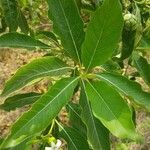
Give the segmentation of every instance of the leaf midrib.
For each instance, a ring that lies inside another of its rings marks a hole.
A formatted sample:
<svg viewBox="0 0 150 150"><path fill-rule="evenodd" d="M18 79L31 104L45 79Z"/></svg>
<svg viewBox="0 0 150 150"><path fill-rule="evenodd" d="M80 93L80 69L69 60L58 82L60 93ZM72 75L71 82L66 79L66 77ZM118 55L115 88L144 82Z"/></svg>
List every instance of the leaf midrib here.
<svg viewBox="0 0 150 150"><path fill-rule="evenodd" d="M24 97L24 98L19 99L12 102L19 102L21 100L22 103L22 100L29 99L33 98L34 99L34 98L37 98L40 97L43 94L35 95L35 96L28 96L28 97ZM7 104L13 104L13 103L9 103L6 101ZM0 105L1 107L3 104L2 105ZM6 104L4 103L4 104Z"/></svg>
<svg viewBox="0 0 150 150"><path fill-rule="evenodd" d="M34 118L34 117L38 115L46 108L59 96L72 84L77 80L78 80L79 77L76 78L65 87L59 92L60 93L56 95L50 102L51 103L49 103L43 107L44 108L39 111L38 112L38 113L34 115L31 119L32 120L30 120L20 128L20 130L19 129L17 133L16 131L16 135L15 133L11 138L12 138L20 133L20 131L21 129L22 131L24 127L25 129L26 125L28 125ZM40 99L45 96L44 94ZM32 110L31 108L30 113ZM35 102L35 104L36 104L36 103Z"/></svg>
<svg viewBox="0 0 150 150"><path fill-rule="evenodd" d="M67 26L69 30L70 35L73 42L73 43L76 53L79 63L81 64L81 63L78 51L75 41L73 37L72 31L69 24L68 20L65 14L65 12L61 3L60 0L58 0L59 3L63 13Z"/></svg>
<svg viewBox="0 0 150 150"><path fill-rule="evenodd" d="M92 84L88 81L89 84L97 94L102 100L103 102L111 113L117 121L121 126L122 128L125 132L126 134L126 130L122 124L115 115L109 107L105 101L102 95L94 88Z"/></svg>
<svg viewBox="0 0 150 150"><path fill-rule="evenodd" d="M27 80L24 80L24 82L36 77L43 75L49 73L58 71L68 69L73 69L70 67L61 67L63 68L55 69L47 71L37 74L36 74L31 77L25 79ZM8 92L10 95L10 91L12 91L12 89L17 88L15 87L19 87L18 86L14 86L8 90L7 93L4 94L5 96ZM25 84L22 88L26 86ZM19 82L22 83L22 82L23 81ZM20 87L21 84L19 84ZM48 76L50 75L45 75ZM1 94L3 95L3 93ZM39 78L40 78L41 77L39 77ZM18 88L17 89L18 91ZM11 92L11 93L12 93L13 92Z"/></svg>
<svg viewBox="0 0 150 150"><path fill-rule="evenodd" d="M117 88L123 93L126 95L127 95L127 93L115 84L108 79L102 76L98 75L95 76L99 76L98 77L103 79L112 85Z"/></svg>
<svg viewBox="0 0 150 150"><path fill-rule="evenodd" d="M64 128L60 123L57 122L59 121L56 122L65 133L68 137L76 150L80 150L76 147L76 145L72 140L70 136Z"/></svg>
<svg viewBox="0 0 150 150"><path fill-rule="evenodd" d="M105 27L107 19L109 15L107 12L106 17L103 23L103 25L101 31L100 36L98 40L94 49L94 52L89 63L88 68L87 66L87 71L88 71L94 58L97 48L103 36L102 36L104 31L103 31ZM101 9L100 7L99 9Z"/></svg>

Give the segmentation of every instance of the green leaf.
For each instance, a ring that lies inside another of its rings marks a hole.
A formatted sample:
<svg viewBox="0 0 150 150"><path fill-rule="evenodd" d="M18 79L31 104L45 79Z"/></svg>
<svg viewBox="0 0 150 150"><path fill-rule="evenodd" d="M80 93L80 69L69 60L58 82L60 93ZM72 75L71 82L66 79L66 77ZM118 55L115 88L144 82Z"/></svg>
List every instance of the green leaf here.
<svg viewBox="0 0 150 150"><path fill-rule="evenodd" d="M150 50L150 38L145 37L143 36L141 40L140 46L137 48L140 49Z"/></svg>
<svg viewBox="0 0 150 150"><path fill-rule="evenodd" d="M124 29L122 35L122 43L121 58L122 60L128 58L132 53L135 47L135 40L136 34L136 30L132 31Z"/></svg>
<svg viewBox="0 0 150 150"><path fill-rule="evenodd" d="M38 40L35 39L29 36L23 34L15 33L6 33L8 34L4 34L0 36L0 48L4 47L19 48L29 48L34 49L38 47L44 49L48 49L51 47L47 45Z"/></svg>
<svg viewBox="0 0 150 150"><path fill-rule="evenodd" d="M150 25L149 21L150 23L149 19L148 19L145 26L146 26L143 33L141 41L139 48L140 49L150 50Z"/></svg>
<svg viewBox="0 0 150 150"><path fill-rule="evenodd" d="M21 88L22 88L28 84L32 81L39 78L48 76L52 76L61 75L65 73L71 69L72 68L68 66L63 62L59 59L54 57L46 56L48 57L39 58L34 60L30 63L26 65L25 65L19 69L13 77L7 82L1 95L2 96L6 96Z"/></svg>
<svg viewBox="0 0 150 150"><path fill-rule="evenodd" d="M121 34L123 23L121 8L121 6L118 0L112 1L114 0L105 0L102 6L97 9L92 18L89 24L87 29L86 34L85 40L82 47L82 60L84 65L87 69L88 70L96 66L98 66L106 62L111 56L117 46L117 44L121 35Z"/></svg>
<svg viewBox="0 0 150 150"><path fill-rule="evenodd" d="M80 103L82 107L82 112L81 117L87 128L87 134L89 145L93 148L91 149L98 150L110 150L109 135L109 133L107 129L102 125L98 119L94 117L91 107L90 102L88 98L87 94L85 90L85 84L86 83L82 82L82 87L81 92Z"/></svg>
<svg viewBox="0 0 150 150"><path fill-rule="evenodd" d="M7 25L3 16L0 21L1 21L0 24L1 22L0 33L1 33L5 32L7 27Z"/></svg>
<svg viewBox="0 0 150 150"><path fill-rule="evenodd" d="M127 78L120 75L109 73L100 73L102 74L98 74L97 77L109 84L111 84L113 86L119 91L127 96L129 96L129 97L134 99L135 102L143 106L149 110L150 110L150 93L147 93L142 90L140 85L138 83L128 80Z"/></svg>
<svg viewBox="0 0 150 150"><path fill-rule="evenodd" d="M60 136L66 140L68 145L67 150L90 150L87 142L85 137L77 130L73 128L65 127L64 127L59 124L59 125L62 130L60 134Z"/></svg>
<svg viewBox="0 0 150 150"><path fill-rule="evenodd" d="M133 57L133 63L136 68L141 76L148 85L150 86L150 65L145 58L137 54L136 53Z"/></svg>
<svg viewBox="0 0 150 150"><path fill-rule="evenodd" d="M134 125L132 121L132 115L131 111L128 106L119 94L112 88L105 83L100 81L98 82L88 82L86 86L86 90L89 101L90 99L92 109L95 116L97 118L103 123L103 125L109 129L111 133L120 138L127 138L135 140L137 139L137 134L136 136Z"/></svg>
<svg viewBox="0 0 150 150"><path fill-rule="evenodd" d="M116 72L120 71L121 68L120 67L118 63L112 60L108 60L108 61L100 66L103 68L107 71L112 72Z"/></svg>
<svg viewBox="0 0 150 150"><path fill-rule="evenodd" d="M57 115L65 104L69 101L77 84L78 80L78 78L66 78L59 81L53 86L49 89L47 93L42 96L41 97L36 103L34 103L31 109L31 110L26 113L14 124L12 128L11 133L7 138L2 144L0 148L0 149L5 148L7 148L15 146L23 142L24 140L37 134L46 128L50 123Z"/></svg>
<svg viewBox="0 0 150 150"><path fill-rule="evenodd" d="M18 15L18 24L20 28L23 33L28 34L29 30L29 27L26 19L24 15L21 10L19 10Z"/></svg>
<svg viewBox="0 0 150 150"><path fill-rule="evenodd" d="M84 124L81 119L81 115L80 117L81 113L81 108L79 104L77 104L70 102L69 104L68 102L67 108L69 116L69 123L71 127L77 130L81 133L82 133L82 135L86 136L86 128Z"/></svg>
<svg viewBox="0 0 150 150"><path fill-rule="evenodd" d="M43 31L39 31L35 34L37 34L37 36L43 35L49 39L49 40L53 40L58 43L57 37L56 36L53 32Z"/></svg>
<svg viewBox="0 0 150 150"><path fill-rule="evenodd" d="M18 10L17 6L18 8L17 4L18 5L16 0L1 0L0 2L1 4L5 19L6 23L9 28L10 32L15 31L17 30L18 26Z"/></svg>
<svg viewBox="0 0 150 150"><path fill-rule="evenodd" d="M48 1L49 9L49 14L50 18L53 22L53 25L54 31L60 38L65 51L69 56L73 58L77 61L80 62L81 45L84 39L83 23L79 13L77 4L76 4L75 0L46 0Z"/></svg>
<svg viewBox="0 0 150 150"><path fill-rule="evenodd" d="M30 138L27 139L23 142L20 144L18 144L18 145L14 147L9 149L10 150L31 150L32 149L32 145L27 144L27 142L28 142L32 139Z"/></svg>
<svg viewBox="0 0 150 150"><path fill-rule="evenodd" d="M26 93L24 94L20 94L10 97L5 100L4 104L0 105L0 109L2 109L6 111L10 111L15 109L18 108L23 107L23 106L31 104L38 100L40 98L41 94L37 93Z"/></svg>

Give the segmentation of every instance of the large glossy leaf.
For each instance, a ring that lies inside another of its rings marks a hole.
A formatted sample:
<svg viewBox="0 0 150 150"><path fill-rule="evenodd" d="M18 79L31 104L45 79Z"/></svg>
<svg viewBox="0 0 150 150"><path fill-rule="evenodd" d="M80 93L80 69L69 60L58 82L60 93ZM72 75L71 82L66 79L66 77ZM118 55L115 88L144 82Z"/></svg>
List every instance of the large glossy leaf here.
<svg viewBox="0 0 150 150"><path fill-rule="evenodd" d="M26 65L19 69L13 77L9 80L8 81L5 86L1 96L5 96L12 93L13 92L25 86L32 81L39 78L48 76L52 76L61 75L65 73L71 69L71 67L69 67L63 62L57 58L48 56L47 57L39 58Z"/></svg>
<svg viewBox="0 0 150 150"><path fill-rule="evenodd" d="M20 94L10 97L5 100L4 104L0 105L0 109L2 109L6 111L10 111L15 109L18 108L23 107L23 106L31 104L38 100L40 98L41 94L37 93L27 93L25 94Z"/></svg>
<svg viewBox="0 0 150 150"><path fill-rule="evenodd" d="M84 39L83 23L81 19L79 14L77 5L75 0L46 0L48 1L49 9L49 14L50 18L53 22L53 24L54 32L61 38L62 44L64 47L64 49L67 53L70 56L79 62L80 62L81 45Z"/></svg>
<svg viewBox="0 0 150 150"><path fill-rule="evenodd" d="M47 45L38 40L35 39L29 36L23 34L15 33L6 33L8 34L4 34L0 36L0 48L4 47L19 48L27 48L34 49L38 47L39 48L45 49L49 49L51 47Z"/></svg>
<svg viewBox="0 0 150 150"><path fill-rule="evenodd" d="M141 76L148 85L150 86L150 65L145 58L137 54L136 53L133 57L133 63L136 68Z"/></svg>
<svg viewBox="0 0 150 150"><path fill-rule="evenodd" d="M123 138L127 138L135 140L137 138L137 134L136 136L134 125L132 121L132 115L131 111L128 106L118 93L112 88L105 83L101 81L97 82L88 82L86 86L86 90L89 101L90 99L92 109L95 116L109 129L111 133L118 137Z"/></svg>
<svg viewBox="0 0 150 150"><path fill-rule="evenodd" d="M17 1L15 0L1 0L0 2L1 4L5 19L6 23L9 28L10 31L16 31L18 27L18 10Z"/></svg>
<svg viewBox="0 0 150 150"><path fill-rule="evenodd" d="M57 115L64 105L68 102L72 95L75 87L77 84L78 78L66 78L59 81L53 86L49 89L47 93L45 94L35 103L34 104L30 111L29 111L22 116L13 126L11 132L11 133L7 138L2 144L0 148L0 149L5 148L7 148L15 146L22 142L28 138L31 137L45 129L49 124Z"/></svg>
<svg viewBox="0 0 150 150"><path fill-rule="evenodd" d="M67 142L67 150L90 150L87 142L85 137L77 130L73 128L65 127L64 127L59 124L59 125L62 130L60 134L60 136L66 140Z"/></svg>
<svg viewBox="0 0 150 150"><path fill-rule="evenodd" d="M109 73L100 73L102 74L98 74L97 77L109 84L111 84L113 86L119 91L133 99L134 99L135 102L145 107L149 110L150 110L150 93L147 93L142 90L140 85L138 83L131 81L124 77L120 75Z"/></svg>
<svg viewBox="0 0 150 150"><path fill-rule="evenodd" d="M87 69L88 70L92 68L93 67L98 66L102 64L108 60L108 58L110 58L116 47L120 37L123 24L122 17L121 7L119 1L120 0L114 0L116 1L110 0L105 0L103 4L100 8L97 9L92 18L87 29L86 34L85 40L82 47L82 60L84 65Z"/></svg>
<svg viewBox="0 0 150 150"><path fill-rule="evenodd" d="M80 103L82 107L82 112L81 117L87 128L87 134L89 145L90 145L92 149L97 150L110 150L109 136L109 132L108 131L93 114L88 96L85 90L85 85L83 81L82 83L82 87L81 92Z"/></svg>

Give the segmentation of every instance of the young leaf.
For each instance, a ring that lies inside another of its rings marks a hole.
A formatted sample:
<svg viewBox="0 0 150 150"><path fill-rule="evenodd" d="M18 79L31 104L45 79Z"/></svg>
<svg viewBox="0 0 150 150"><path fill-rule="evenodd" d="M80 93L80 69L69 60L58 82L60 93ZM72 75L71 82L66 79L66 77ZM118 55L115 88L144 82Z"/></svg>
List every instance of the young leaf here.
<svg viewBox="0 0 150 150"><path fill-rule="evenodd" d="M82 112L81 117L87 128L87 134L89 145L93 148L91 149L98 150L110 150L109 135L109 133L107 129L102 125L98 119L94 117L91 107L90 102L88 98L87 94L85 90L85 84L86 83L82 82L82 87L81 91L80 104L82 107Z"/></svg>
<svg viewBox="0 0 150 150"><path fill-rule="evenodd" d="M51 47L47 45L38 40L35 39L29 36L23 34L15 33L6 33L8 34L4 34L0 36L0 48L4 47L19 48L29 48L34 49L38 47L44 49L48 49Z"/></svg>
<svg viewBox="0 0 150 150"><path fill-rule="evenodd" d="M6 23L9 28L10 32L15 31L17 30L18 26L18 10L17 6L18 8L17 4L18 5L16 0L1 0L0 4L1 2L1 4L5 19Z"/></svg>
<svg viewBox="0 0 150 150"><path fill-rule="evenodd" d="M65 104L68 102L71 97L73 93L73 91L77 84L78 80L78 78L66 78L59 81L53 86L49 89L47 93L45 94L32 106L31 110L26 113L14 124L12 128L11 133L7 138L2 144L0 148L0 149L5 148L13 147L21 143L26 139L35 135L45 129L49 124L57 115Z"/></svg>
<svg viewBox="0 0 150 150"><path fill-rule="evenodd" d="M80 17L77 4L76 4L75 0L46 0L48 1L49 9L49 14L50 18L53 22L53 24L54 32L61 38L62 44L64 47L64 49L69 56L73 58L77 61L80 62L81 45L84 39L83 23Z"/></svg>
<svg viewBox="0 0 150 150"><path fill-rule="evenodd" d="M66 140L68 145L66 146L68 146L67 150L90 150L87 142L85 137L77 130L73 128L65 127L64 127L59 124L59 125L62 130L60 133L60 136Z"/></svg>
<svg viewBox="0 0 150 150"><path fill-rule="evenodd" d="M116 47L120 37L123 24L122 14L121 10L121 6L119 2L119 0L105 0L102 6L97 9L92 18L87 29L86 34L85 40L82 46L82 60L84 65L87 69L88 70L96 66L98 66L106 62L108 59L112 54L114 51Z"/></svg>
<svg viewBox="0 0 150 150"><path fill-rule="evenodd" d="M136 136L134 125L132 121L132 115L131 111L128 106L118 93L112 88L105 83L100 81L98 82L88 82L86 86L86 90L89 101L90 99L92 109L94 114L104 125L106 127L110 130L111 133L120 138L127 138L135 140L137 139L137 134Z"/></svg>
<svg viewBox="0 0 150 150"><path fill-rule="evenodd" d="M6 111L10 111L15 109L18 108L23 107L23 106L31 104L38 100L40 98L41 94L37 93L27 93L23 94L19 94L12 97L7 98L4 103L5 104L0 105L0 109L2 109Z"/></svg>
<svg viewBox="0 0 150 150"><path fill-rule="evenodd" d="M124 77L120 75L109 73L100 73L102 74L97 74L97 77L109 84L110 84L116 88L117 90L130 97L134 99L135 102L143 106L149 110L150 112L150 93L147 93L142 90L140 85L138 83L131 81Z"/></svg>
<svg viewBox="0 0 150 150"><path fill-rule="evenodd" d="M48 56L46 57L45 57L34 60L30 63L26 65L19 69L13 77L7 82L1 95L2 96L6 96L19 89L22 88L32 81L39 78L48 76L52 76L61 75L65 73L71 69L71 67L69 67L63 62L57 58Z"/></svg>
<svg viewBox="0 0 150 150"><path fill-rule="evenodd" d="M148 85L150 86L150 65L147 61L146 59L141 56L137 54L136 53L133 57L133 63L136 68L141 76Z"/></svg>

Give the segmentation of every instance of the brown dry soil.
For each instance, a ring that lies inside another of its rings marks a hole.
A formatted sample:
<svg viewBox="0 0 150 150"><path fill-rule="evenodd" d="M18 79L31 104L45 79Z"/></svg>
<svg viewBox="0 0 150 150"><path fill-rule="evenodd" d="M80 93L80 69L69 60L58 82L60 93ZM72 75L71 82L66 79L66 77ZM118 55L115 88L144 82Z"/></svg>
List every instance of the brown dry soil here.
<svg viewBox="0 0 150 150"><path fill-rule="evenodd" d="M44 55L44 54L45 53L37 51L39 52L32 51L32 52L21 50L15 50L5 49L0 51L0 92L3 88L5 83L15 72L19 67L29 62L33 59L37 58ZM127 141L119 141L115 139L113 140L113 144L112 149L117 150L150 150L150 115L142 110L138 110L137 113L137 119L136 117L137 125L137 131L141 133L144 137L145 141L143 144L130 143ZM24 111L28 110L29 106L25 106L24 108L18 109L15 110L10 112L6 112L2 110L0 110L0 138L4 138L9 133L11 125ZM37 91L39 92L44 91L48 83L46 82L41 82L31 87L23 89L22 92ZM142 83L143 81L141 80L140 82Z"/></svg>

